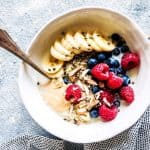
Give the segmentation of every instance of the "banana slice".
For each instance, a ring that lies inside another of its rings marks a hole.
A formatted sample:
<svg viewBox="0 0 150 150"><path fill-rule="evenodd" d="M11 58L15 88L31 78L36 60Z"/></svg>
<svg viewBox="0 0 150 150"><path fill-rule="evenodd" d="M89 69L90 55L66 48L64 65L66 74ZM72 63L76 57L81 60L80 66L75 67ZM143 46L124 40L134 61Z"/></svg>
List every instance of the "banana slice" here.
<svg viewBox="0 0 150 150"><path fill-rule="evenodd" d="M93 38L95 42L102 50L109 51L113 50L115 47L115 45L110 41L105 40L104 38L100 36L96 33L94 33L93 36Z"/></svg>
<svg viewBox="0 0 150 150"><path fill-rule="evenodd" d="M74 54L78 54L81 53L77 50L79 49L77 49L73 46L65 39L63 38L61 42L63 46L64 47L70 51Z"/></svg>
<svg viewBox="0 0 150 150"><path fill-rule="evenodd" d="M86 40L88 44L89 45L90 45L93 50L97 51L101 51L101 47L98 46L98 43L97 45L93 39L92 35L88 33L86 35Z"/></svg>
<svg viewBox="0 0 150 150"><path fill-rule="evenodd" d="M54 49L63 55L67 55L72 57L73 55L73 53L68 50L69 49L64 48L62 44L60 42L56 41L54 44Z"/></svg>
<svg viewBox="0 0 150 150"><path fill-rule="evenodd" d="M57 78L62 77L62 76L64 73L64 69L62 67L59 71L53 74L49 74L50 77L53 78Z"/></svg>
<svg viewBox="0 0 150 150"><path fill-rule="evenodd" d="M80 46L83 51L87 51L88 52L92 51L91 47L90 47L85 39L85 37L79 32L77 32L74 36L74 38L76 42L76 44L77 42L79 46L80 44Z"/></svg>
<svg viewBox="0 0 150 150"><path fill-rule="evenodd" d="M74 34L73 34L70 32L66 34L64 38L61 41L57 41L55 42L53 47L51 47L50 52L53 57L61 61L69 61L75 56L73 55L79 54L85 51L86 52L90 52L93 50L100 52L103 51L110 51L114 49L115 47L115 45L111 42L113 41L107 40L105 39L96 32L95 32L91 34L87 32L88 33L84 33L84 34L78 31Z"/></svg>
<svg viewBox="0 0 150 150"><path fill-rule="evenodd" d="M49 54L48 54L43 57L42 66L45 71L50 74L53 74L59 71L62 67L64 62L59 60L55 58Z"/></svg>
<svg viewBox="0 0 150 150"><path fill-rule="evenodd" d="M81 53L80 48L80 44L79 44L74 40L73 35L72 36L69 32L67 35L66 33L66 36L64 40L63 39L63 44L64 42L65 46L68 46L69 44L69 48L71 46L70 50L74 52L76 54L77 54Z"/></svg>
<svg viewBox="0 0 150 150"><path fill-rule="evenodd" d="M71 57L67 55L64 55L55 50L54 47L51 47L50 52L52 56L59 60L64 61L68 61L72 59L73 57L74 56Z"/></svg>

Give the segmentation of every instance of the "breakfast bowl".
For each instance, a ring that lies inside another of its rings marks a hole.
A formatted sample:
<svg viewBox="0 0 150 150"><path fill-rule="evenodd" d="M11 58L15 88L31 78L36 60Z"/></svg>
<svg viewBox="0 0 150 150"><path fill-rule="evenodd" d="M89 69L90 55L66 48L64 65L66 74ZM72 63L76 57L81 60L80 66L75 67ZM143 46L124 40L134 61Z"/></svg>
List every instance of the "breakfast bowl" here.
<svg viewBox="0 0 150 150"><path fill-rule="evenodd" d="M33 39L27 50L29 57L40 66L43 67L43 62L44 58L48 56L50 52L50 48L56 40L61 38L64 34L71 31L72 32L80 31L81 32L89 32L89 30L92 32L99 32L105 35L111 35L115 33L119 34L125 40L131 51L135 52L139 55L140 59L140 65L138 69L137 73L134 78L134 87L135 99L133 103L127 107L128 106L121 106L120 111L116 118L114 120L106 122L100 121L94 121L90 123L80 124L73 124L72 122L68 122L58 114L56 110L60 111L64 103L60 103L56 106L55 103L54 96L58 99L62 97L60 97L61 90L54 91L50 89L46 89L46 91L38 87L50 84L48 80L24 63L21 64L19 76L19 87L22 99L25 106L28 111L32 117L39 125L50 133L60 138L71 142L80 143L89 143L101 141L108 139L122 132L132 126L141 116L149 105L149 95L148 89L150 81L149 77L150 73L149 69L150 65L149 54L150 56L150 49L147 37L138 26L138 25L126 16L122 14L106 8L91 7L89 8L81 8L70 11L49 21L37 34ZM44 100L47 96L50 102Z"/></svg>

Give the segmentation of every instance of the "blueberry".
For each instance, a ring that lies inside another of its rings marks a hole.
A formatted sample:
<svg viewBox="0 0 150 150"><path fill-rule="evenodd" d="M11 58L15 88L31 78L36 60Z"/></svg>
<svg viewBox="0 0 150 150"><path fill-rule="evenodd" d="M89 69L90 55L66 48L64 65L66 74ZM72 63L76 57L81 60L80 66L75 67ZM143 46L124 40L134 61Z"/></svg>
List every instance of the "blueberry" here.
<svg viewBox="0 0 150 150"><path fill-rule="evenodd" d="M111 36L111 39L114 41L118 41L122 38L121 37L119 34L115 33L114 32Z"/></svg>
<svg viewBox="0 0 150 150"><path fill-rule="evenodd" d="M110 68L109 71L116 73L116 69L114 68Z"/></svg>
<svg viewBox="0 0 150 150"><path fill-rule="evenodd" d="M106 55L104 53L100 53L100 55L99 53L97 57L98 61L98 62L102 62L106 59Z"/></svg>
<svg viewBox="0 0 150 150"><path fill-rule="evenodd" d="M120 53L120 47L115 47L117 48L113 49L112 54L116 56L118 56Z"/></svg>
<svg viewBox="0 0 150 150"><path fill-rule="evenodd" d="M126 85L130 84L130 82L131 82L129 77L127 75L123 75L125 76L122 76L123 81L123 85L128 86Z"/></svg>
<svg viewBox="0 0 150 150"><path fill-rule="evenodd" d="M110 63L108 59L103 62L106 63L109 67Z"/></svg>
<svg viewBox="0 0 150 150"><path fill-rule="evenodd" d="M123 46L125 43L125 41L121 40L117 42L117 47Z"/></svg>
<svg viewBox="0 0 150 150"><path fill-rule="evenodd" d="M118 68L120 65L118 60L113 58L109 58L107 63L109 63L107 64L111 67Z"/></svg>
<svg viewBox="0 0 150 150"><path fill-rule="evenodd" d="M97 59L93 58L90 58L87 63L87 64L89 68L93 68L98 62Z"/></svg>
<svg viewBox="0 0 150 150"><path fill-rule="evenodd" d="M100 115L99 114L97 109L92 109L90 112L91 119L92 118L96 118Z"/></svg>
<svg viewBox="0 0 150 150"><path fill-rule="evenodd" d="M92 86L92 88L91 89L94 94L100 91L100 90L99 86Z"/></svg>
<svg viewBox="0 0 150 150"><path fill-rule="evenodd" d="M124 53L129 51L129 47L126 45L125 45L121 47L121 52Z"/></svg>
<svg viewBox="0 0 150 150"><path fill-rule="evenodd" d="M123 68L119 67L118 69L117 67L117 74L125 74L126 72Z"/></svg>
<svg viewBox="0 0 150 150"><path fill-rule="evenodd" d="M113 105L117 107L121 106L120 105L120 101L118 100L117 100L113 102Z"/></svg>
<svg viewBox="0 0 150 150"><path fill-rule="evenodd" d="M118 60L114 59L113 60L112 62L114 67L117 68L121 65L120 64Z"/></svg>
<svg viewBox="0 0 150 150"><path fill-rule="evenodd" d="M112 52L106 52L104 53L106 57L107 58L113 57L112 56Z"/></svg>
<svg viewBox="0 0 150 150"><path fill-rule="evenodd" d="M68 77L66 76L64 76L63 79L64 83L67 84L70 82Z"/></svg>
<svg viewBox="0 0 150 150"><path fill-rule="evenodd" d="M91 70L89 69L87 73L89 76L91 74Z"/></svg>

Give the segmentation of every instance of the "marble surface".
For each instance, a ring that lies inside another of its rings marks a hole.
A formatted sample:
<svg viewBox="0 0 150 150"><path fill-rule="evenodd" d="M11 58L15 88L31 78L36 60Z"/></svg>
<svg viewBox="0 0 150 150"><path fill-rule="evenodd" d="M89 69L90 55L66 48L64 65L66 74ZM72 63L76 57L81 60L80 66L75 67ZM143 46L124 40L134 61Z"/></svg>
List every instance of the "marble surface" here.
<svg viewBox="0 0 150 150"><path fill-rule="evenodd" d="M139 25L144 31L146 33L150 36L150 1L148 0L104 0L47 0L41 1L43 0L0 0L0 26L5 28L23 50L26 50L30 42L39 29L50 19L57 15L62 13L73 8L84 6L99 6L111 8L117 10L126 14L136 21ZM21 100L20 96L17 82L18 78L18 72L20 60L11 54L0 48L0 144L14 137L27 134L30 135L43 135L49 137L53 137L39 126L30 116L24 106Z"/></svg>

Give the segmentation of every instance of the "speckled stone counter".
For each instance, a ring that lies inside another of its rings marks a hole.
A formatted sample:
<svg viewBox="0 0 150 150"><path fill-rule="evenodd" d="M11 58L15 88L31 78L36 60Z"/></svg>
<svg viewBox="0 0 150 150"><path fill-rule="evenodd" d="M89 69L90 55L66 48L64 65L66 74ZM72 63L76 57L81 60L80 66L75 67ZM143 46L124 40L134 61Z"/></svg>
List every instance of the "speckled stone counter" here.
<svg viewBox="0 0 150 150"><path fill-rule="evenodd" d="M150 35L150 1L148 0L101 0L43 0L0 0L0 26L5 27L5 28L23 50L26 50L31 40L40 28L50 19L64 12L73 8L84 6L99 6L111 8L122 12L128 15L137 22L147 35ZM53 137L39 126L30 116L24 106L20 97L19 92L17 81L18 79L18 72L20 60L14 56L2 49L0 49L0 144L11 138L18 136L27 134L30 135L43 135L49 137Z"/></svg>

